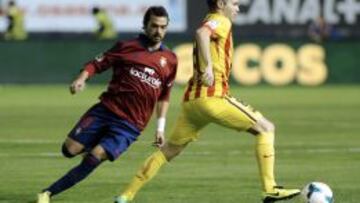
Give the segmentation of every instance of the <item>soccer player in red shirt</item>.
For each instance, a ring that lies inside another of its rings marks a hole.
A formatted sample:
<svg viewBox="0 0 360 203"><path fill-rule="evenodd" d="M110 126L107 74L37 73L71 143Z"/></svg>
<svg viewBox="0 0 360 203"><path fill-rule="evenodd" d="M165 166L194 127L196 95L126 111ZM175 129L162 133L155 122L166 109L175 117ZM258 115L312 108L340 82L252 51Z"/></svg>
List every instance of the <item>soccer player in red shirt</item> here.
<svg viewBox="0 0 360 203"><path fill-rule="evenodd" d="M162 7L153 6L148 9L144 15L143 24L144 33L135 39L116 43L114 47L88 63L75 81L70 85L70 93L75 94L83 90L87 79L112 67L113 75L107 89L100 97L100 102L96 104L87 111L69 134L62 147L63 156L70 158L82 153L86 154L80 164L76 166L58 180L38 194L38 203L49 203L51 197L60 193L73 186L85 178L105 160L113 161L127 149L137 138L148 122L155 107L158 121L154 144L160 147L164 144L164 137L165 119L169 104L169 95L176 74L177 62L176 55L161 43L165 36L169 20L167 11Z"/></svg>

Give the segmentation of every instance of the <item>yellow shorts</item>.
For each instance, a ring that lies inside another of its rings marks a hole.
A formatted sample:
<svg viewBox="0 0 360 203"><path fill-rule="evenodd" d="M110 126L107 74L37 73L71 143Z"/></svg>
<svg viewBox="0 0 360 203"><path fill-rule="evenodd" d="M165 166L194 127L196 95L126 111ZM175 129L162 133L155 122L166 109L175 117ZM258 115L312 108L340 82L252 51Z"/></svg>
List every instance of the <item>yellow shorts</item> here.
<svg viewBox="0 0 360 203"><path fill-rule="evenodd" d="M182 145L198 139L200 130L210 123L215 123L228 128L240 131L247 130L253 126L259 119L263 117L261 113L253 109L251 106L239 101L232 97L219 98L217 97L213 97L209 98L201 98L186 102L182 104L182 110L177 120L174 128L169 138L169 143L176 145Z"/></svg>

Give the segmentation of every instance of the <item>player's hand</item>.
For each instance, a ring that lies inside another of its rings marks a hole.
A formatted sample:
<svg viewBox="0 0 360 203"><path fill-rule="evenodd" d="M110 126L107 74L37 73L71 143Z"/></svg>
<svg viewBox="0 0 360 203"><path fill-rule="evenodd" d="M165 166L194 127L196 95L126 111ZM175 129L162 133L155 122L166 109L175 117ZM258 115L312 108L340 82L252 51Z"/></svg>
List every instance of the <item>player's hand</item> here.
<svg viewBox="0 0 360 203"><path fill-rule="evenodd" d="M213 85L214 81L214 76L212 66L210 66L206 67L206 68L203 74L202 73L202 77L201 79L203 84L209 87Z"/></svg>
<svg viewBox="0 0 360 203"><path fill-rule="evenodd" d="M75 94L79 92L84 90L86 84L85 81L86 80L78 79L74 81L73 81L72 85L71 83L69 90L70 88L70 93L73 94Z"/></svg>
<svg viewBox="0 0 360 203"><path fill-rule="evenodd" d="M155 139L153 143L153 146L158 147L158 148L163 147L165 143L165 139L164 132L157 131L155 135Z"/></svg>

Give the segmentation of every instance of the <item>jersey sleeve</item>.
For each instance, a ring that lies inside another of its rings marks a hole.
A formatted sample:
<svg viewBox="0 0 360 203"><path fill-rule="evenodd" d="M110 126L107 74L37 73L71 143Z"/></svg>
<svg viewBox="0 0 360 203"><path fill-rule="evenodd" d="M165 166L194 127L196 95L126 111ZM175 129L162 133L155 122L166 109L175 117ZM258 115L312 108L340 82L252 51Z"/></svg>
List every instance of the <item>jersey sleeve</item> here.
<svg viewBox="0 0 360 203"><path fill-rule="evenodd" d="M93 76L95 74L101 73L106 70L113 66L113 64L120 58L116 55L118 55L122 52L123 48L123 43L119 42L117 44L110 49L104 53L102 53L95 57L95 59L90 61L89 62L85 64L85 66L84 70L88 72L89 73L89 77Z"/></svg>
<svg viewBox="0 0 360 203"><path fill-rule="evenodd" d="M172 71L168 78L166 82L163 86L163 89L158 99L160 101L168 101L170 97L170 93L172 88L173 87L176 76L177 69L177 65L178 63L176 58L174 59L176 59L172 69Z"/></svg>
<svg viewBox="0 0 360 203"><path fill-rule="evenodd" d="M212 37L216 38L218 37L222 38L226 38L231 28L231 22L224 17L223 18L215 17L209 17L204 21L203 26L207 27L211 32L212 33Z"/></svg>

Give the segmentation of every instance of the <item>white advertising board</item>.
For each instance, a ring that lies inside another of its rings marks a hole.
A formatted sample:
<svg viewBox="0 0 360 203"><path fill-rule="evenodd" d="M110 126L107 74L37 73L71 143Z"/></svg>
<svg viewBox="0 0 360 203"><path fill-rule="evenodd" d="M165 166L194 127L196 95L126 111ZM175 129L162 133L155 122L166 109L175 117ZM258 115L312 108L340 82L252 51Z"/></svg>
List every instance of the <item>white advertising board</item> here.
<svg viewBox="0 0 360 203"><path fill-rule="evenodd" d="M91 9L95 6L106 9L109 15L112 19L118 32L136 32L141 30L143 16L145 11L149 6L156 5L163 5L168 11L171 22L169 26L169 32L181 32L186 30L187 26L186 1L184 0L17 0L16 3L25 12L25 22L26 30L30 32L91 32L96 28L96 23L91 13ZM6 26L6 19L4 15L0 19L0 30L3 31ZM7 0L0 0L4 11L6 9Z"/></svg>

